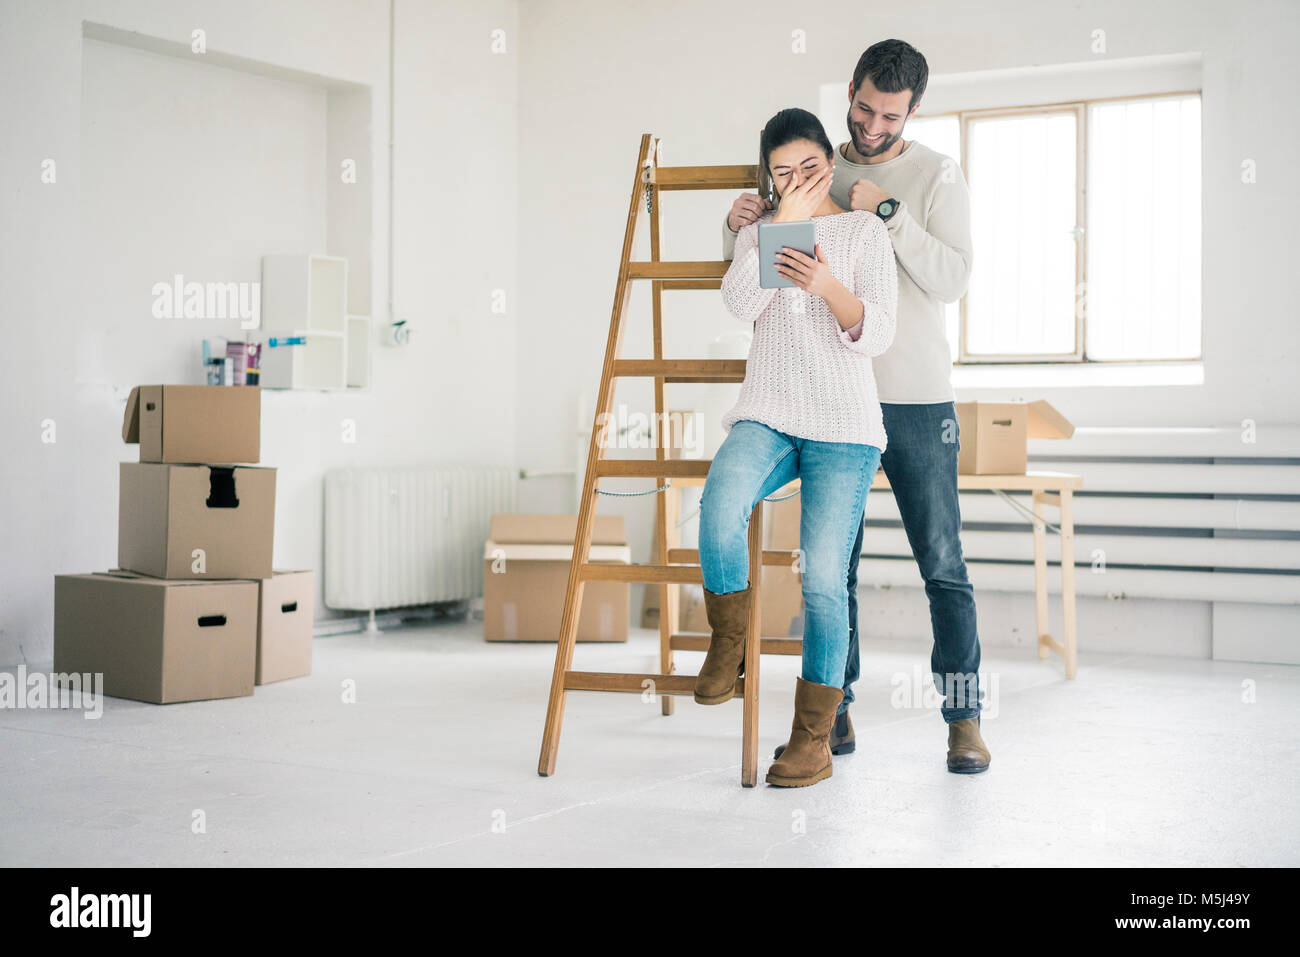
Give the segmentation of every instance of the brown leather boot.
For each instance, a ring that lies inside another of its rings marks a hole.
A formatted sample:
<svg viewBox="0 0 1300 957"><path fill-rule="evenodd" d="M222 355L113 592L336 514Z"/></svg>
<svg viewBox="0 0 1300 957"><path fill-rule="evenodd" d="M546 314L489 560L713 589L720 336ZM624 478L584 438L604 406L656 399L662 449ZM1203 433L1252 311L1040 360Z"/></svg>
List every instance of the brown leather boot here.
<svg viewBox="0 0 1300 957"><path fill-rule="evenodd" d="M787 787L809 786L832 775L832 757L829 745L829 736L838 706L843 697L843 689L805 681L800 676L796 681L795 710L790 739L780 759L771 765L766 776L767 783Z"/></svg>
<svg viewBox="0 0 1300 957"><path fill-rule="evenodd" d="M749 618L752 586L743 590L724 594L715 594L704 588L706 612L712 633L709 649L695 681L694 698L697 703L708 705L719 704L734 698L736 678L744 672L745 639Z"/></svg>
<svg viewBox="0 0 1300 957"><path fill-rule="evenodd" d="M838 756L855 752L856 747L855 734L849 711L837 712L829 737L829 744L832 755ZM780 758L787 746L783 744L777 747L774 752L774 758Z"/></svg>
<svg viewBox="0 0 1300 957"><path fill-rule="evenodd" d="M948 770L955 773L977 773L987 770L991 756L981 737L980 728L980 721L978 717L956 721L949 723L947 763Z"/></svg>

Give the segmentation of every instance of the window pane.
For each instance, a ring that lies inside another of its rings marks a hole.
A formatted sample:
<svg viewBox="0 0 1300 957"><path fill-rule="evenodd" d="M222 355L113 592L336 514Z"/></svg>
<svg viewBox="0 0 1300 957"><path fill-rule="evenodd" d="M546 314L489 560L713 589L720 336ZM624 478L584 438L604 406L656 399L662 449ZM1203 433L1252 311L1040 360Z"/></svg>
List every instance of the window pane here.
<svg viewBox="0 0 1300 957"><path fill-rule="evenodd" d="M1094 359L1194 358L1200 355L1201 228L1200 191L1200 97L1188 96L1097 104L1089 108L1089 166L1086 311L1087 356Z"/></svg>
<svg viewBox="0 0 1300 957"><path fill-rule="evenodd" d="M973 119L970 125L969 159L974 255L967 304L967 352L973 355L1069 355L1075 352L1076 243L1073 231L1077 224L1076 123L1074 112Z"/></svg>
<svg viewBox="0 0 1300 957"><path fill-rule="evenodd" d="M955 115L931 117L914 117L905 124L902 136L904 140L916 140L960 164L960 123Z"/></svg>

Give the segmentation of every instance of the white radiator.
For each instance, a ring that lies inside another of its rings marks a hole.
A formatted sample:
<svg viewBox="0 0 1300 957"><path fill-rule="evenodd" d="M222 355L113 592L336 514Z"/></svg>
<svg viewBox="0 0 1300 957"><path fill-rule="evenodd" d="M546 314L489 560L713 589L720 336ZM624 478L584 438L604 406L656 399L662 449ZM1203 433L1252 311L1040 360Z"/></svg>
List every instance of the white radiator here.
<svg viewBox="0 0 1300 957"><path fill-rule="evenodd" d="M519 473L516 468L455 466L407 468L352 468L333 470L325 474L325 562L324 603L332 609L373 610L473 598L483 593L483 551L493 513L516 511Z"/></svg>

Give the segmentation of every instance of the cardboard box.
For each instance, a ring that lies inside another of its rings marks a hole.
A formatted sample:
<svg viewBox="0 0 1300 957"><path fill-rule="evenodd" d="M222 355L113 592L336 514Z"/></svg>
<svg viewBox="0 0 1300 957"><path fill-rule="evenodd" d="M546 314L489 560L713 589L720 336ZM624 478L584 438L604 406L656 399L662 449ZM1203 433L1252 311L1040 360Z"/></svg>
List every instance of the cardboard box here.
<svg viewBox="0 0 1300 957"><path fill-rule="evenodd" d="M260 451L260 386L154 385L133 387L127 401L122 432L124 443L140 445L140 462L216 464L258 463Z"/></svg>
<svg viewBox="0 0 1300 957"><path fill-rule="evenodd" d="M771 497L782 498L782 501L764 503L764 524L763 545L765 549L788 549L793 550L799 548L802 505L802 496L798 495L788 498L783 497L790 495L794 487L793 482L774 493Z"/></svg>
<svg viewBox="0 0 1300 957"><path fill-rule="evenodd" d="M789 566L763 566L760 596L760 634L765 637L801 637L803 629L802 577L793 567L797 556L791 554ZM764 503L763 549L768 550L798 550L802 497L797 495L782 501ZM682 586L679 608L681 631L711 634L701 586ZM789 496L791 485L774 492L773 497Z"/></svg>
<svg viewBox="0 0 1300 957"><path fill-rule="evenodd" d="M578 515L493 515L484 553L484 639L490 641L557 641L561 626ZM578 620L577 641L627 642L629 622L629 582L599 582L586 581ZM590 561L632 564L623 516L598 516L594 520Z"/></svg>
<svg viewBox="0 0 1300 957"><path fill-rule="evenodd" d="M667 443L665 457L672 460L701 458L700 439L703 427L702 414L695 410L670 410L667 414Z"/></svg>
<svg viewBox="0 0 1300 957"><path fill-rule="evenodd" d="M762 573L762 586L760 616L760 634L764 637L801 637L803 632L802 577L791 568L764 566ZM712 634L708 621L702 586L696 585L682 585L679 600L679 628L680 632Z"/></svg>
<svg viewBox="0 0 1300 957"><path fill-rule="evenodd" d="M795 556L791 555L791 567L763 566L760 602L760 633L766 637L800 637L803 629L802 577L794 569ZM764 503L763 546L765 550L798 550L801 515L801 496L796 496L777 502ZM681 585L679 589L679 630L683 632L711 634L701 585ZM658 588L647 587L647 596L653 595L654 620L642 624L647 627L658 627ZM792 485L772 493L776 497L789 495Z"/></svg>
<svg viewBox="0 0 1300 957"><path fill-rule="evenodd" d="M960 439L958 474L1024 474L1027 469L1027 438L1070 438L1075 427L1044 399L1027 403L975 401L956 403Z"/></svg>
<svg viewBox="0 0 1300 957"><path fill-rule="evenodd" d="M165 579L259 579L272 577L272 560L276 469L253 466L219 466L121 462L120 466L118 564L121 568Z"/></svg>
<svg viewBox="0 0 1300 957"><path fill-rule="evenodd" d="M102 673L104 694L160 704L252 695L254 689L257 624L258 583L251 581L169 581L115 569L108 572L55 576L54 672Z"/></svg>
<svg viewBox="0 0 1300 957"><path fill-rule="evenodd" d="M276 570L271 577L259 580L259 595L255 684L261 685L286 679L311 675L312 631L314 615L314 572L310 570Z"/></svg>
<svg viewBox="0 0 1300 957"><path fill-rule="evenodd" d="M513 514L502 513L491 516L489 534L490 539L499 543L558 544L572 545L576 537L577 515L567 514ZM617 515L595 515L593 523L591 545L626 545L626 530L624 517Z"/></svg>

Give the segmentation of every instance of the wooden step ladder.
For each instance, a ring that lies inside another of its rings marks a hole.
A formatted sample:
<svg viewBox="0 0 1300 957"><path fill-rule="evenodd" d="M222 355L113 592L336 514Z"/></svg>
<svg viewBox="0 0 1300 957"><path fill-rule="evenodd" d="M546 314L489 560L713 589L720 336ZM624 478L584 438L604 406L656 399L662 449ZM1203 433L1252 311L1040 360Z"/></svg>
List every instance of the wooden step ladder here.
<svg viewBox="0 0 1300 957"><path fill-rule="evenodd" d="M543 777L554 774L567 691L600 691L659 695L663 715L673 714L673 695L693 695L695 676L674 674L674 649L707 650L708 636L672 634L678 620L677 584L703 584L697 550L676 548L676 497L657 496L657 544L654 565L591 563L589 557L600 478L652 477L664 492L674 479L705 479L710 460L666 459L664 384L678 382L743 382L746 360L692 360L663 358L661 295L664 290L720 289L729 261L661 261L658 192L673 190L751 189L758 187L758 166L663 167L660 140L648 133L642 136L635 172L579 512L538 770ZM637 582L660 585L660 674L571 671L584 586L587 581ZM748 533L749 575L752 590L743 677L737 678L737 692L743 703L741 784L753 788L757 781L757 730L760 651L760 565L790 565L790 552L762 550L763 503L760 499L751 513ZM603 458L603 425L612 413L615 379L627 377L654 378L656 458L639 460ZM633 280L651 279L653 311L653 358L620 359L624 323ZM650 260L632 262L643 203L650 222Z"/></svg>

